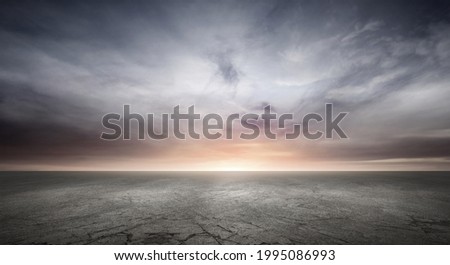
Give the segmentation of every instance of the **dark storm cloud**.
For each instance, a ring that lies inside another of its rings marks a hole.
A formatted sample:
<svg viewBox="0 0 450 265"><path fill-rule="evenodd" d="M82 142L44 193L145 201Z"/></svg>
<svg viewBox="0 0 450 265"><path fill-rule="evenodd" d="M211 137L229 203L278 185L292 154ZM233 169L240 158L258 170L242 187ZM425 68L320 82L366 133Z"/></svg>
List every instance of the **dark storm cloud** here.
<svg viewBox="0 0 450 265"><path fill-rule="evenodd" d="M74 118L81 118L99 111L93 106L87 106L82 102L73 102L70 98L66 98L62 95L58 96L45 94L41 93L37 87L33 87L33 84L16 82L8 80L0 80L0 98L2 102L0 106L0 119L14 119L15 114L19 116L18 118L27 121L33 121L37 120L47 122L67 121L67 123L74 123L83 121L81 119L74 120ZM25 116L21 116L23 112L27 112Z"/></svg>
<svg viewBox="0 0 450 265"><path fill-rule="evenodd" d="M220 74L226 83L236 86L239 80L239 76L238 72L235 68L235 67L231 61L230 57L227 53L223 53L221 54L217 54L214 58L214 62L217 64L218 68Z"/></svg>
<svg viewBox="0 0 450 265"><path fill-rule="evenodd" d="M280 112L302 113L323 110L323 102L333 102L338 111L350 111L345 127L351 139L335 148L318 141L316 148L323 151L323 157L336 156L350 160L373 159L448 157L449 115L450 89L450 6L447 1L5 1L0 6L0 118L2 155L2 161L43 156L49 158L78 156L101 157L121 150L125 153L141 150L151 157L161 151L157 148L128 144L99 142L100 119L106 112L119 112L123 104L131 104L136 112L168 112L172 106L196 104L202 112L218 112L222 114L251 111L262 102L270 104ZM165 144L167 149L175 146L173 142Z"/></svg>
<svg viewBox="0 0 450 265"><path fill-rule="evenodd" d="M97 124L88 123L84 117L96 113L96 109L83 108L82 103L76 104L69 99L52 97L39 94L31 87L8 83L0 83L0 96L5 102L1 104L0 129L0 146L1 150L0 159L5 162L16 161L24 163L35 161L45 161L49 159L58 162L71 162L88 157L124 157L144 153L162 153L163 149L150 145L144 145L136 141L126 142L116 142L108 143L99 141ZM25 116L21 112L25 110L29 113Z"/></svg>

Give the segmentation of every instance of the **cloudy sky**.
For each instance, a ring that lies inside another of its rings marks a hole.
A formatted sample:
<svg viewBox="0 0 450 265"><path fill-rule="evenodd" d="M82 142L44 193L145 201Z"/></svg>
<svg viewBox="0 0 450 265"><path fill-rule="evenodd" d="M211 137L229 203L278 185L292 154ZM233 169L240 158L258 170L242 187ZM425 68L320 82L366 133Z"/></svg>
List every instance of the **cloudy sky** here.
<svg viewBox="0 0 450 265"><path fill-rule="evenodd" d="M226 1L21 1L1 2L0 14L0 170L294 170L450 170L450 4L446 1ZM333 103L336 111L350 112L341 125L350 139L294 140L225 140L105 141L100 140L102 116L110 112L121 112L123 104L130 104L133 111L144 114L170 112L175 104L185 108L194 104L199 113L217 112L224 115L249 112L261 113L263 106L269 104L279 113L290 112L300 116L309 112L323 113L326 102Z"/></svg>

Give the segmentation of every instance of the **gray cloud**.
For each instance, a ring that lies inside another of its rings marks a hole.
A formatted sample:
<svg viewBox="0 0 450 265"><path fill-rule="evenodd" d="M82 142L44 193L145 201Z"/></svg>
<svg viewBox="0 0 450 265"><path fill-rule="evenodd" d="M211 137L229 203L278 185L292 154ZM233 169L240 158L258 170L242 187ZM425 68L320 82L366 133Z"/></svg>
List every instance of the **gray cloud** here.
<svg viewBox="0 0 450 265"><path fill-rule="evenodd" d="M102 156L109 150L132 150L124 145L96 143L101 116L108 112L118 112L125 103L131 104L136 112L168 112L172 106L194 104L204 113L213 111L225 114L255 110L254 105L271 104L280 112L302 113L323 110L324 102L333 102L337 110L351 112L345 124L350 140L332 144L318 142L311 148L349 160L407 158L447 157L450 108L448 104L450 97L450 10L447 1L267 1L56 1L14 1L2 3L0 10L0 122L4 139L0 144L15 153L12 143L27 145L34 150L29 156L37 157L46 145L50 151L53 140L66 145L63 155L69 159L72 154ZM19 159L25 151L16 156L3 154L2 159ZM87 147L94 145L105 151L97 152ZM38 136L24 132L35 129ZM166 145L167 150L177 144L171 142ZM159 152L155 149L148 154Z"/></svg>

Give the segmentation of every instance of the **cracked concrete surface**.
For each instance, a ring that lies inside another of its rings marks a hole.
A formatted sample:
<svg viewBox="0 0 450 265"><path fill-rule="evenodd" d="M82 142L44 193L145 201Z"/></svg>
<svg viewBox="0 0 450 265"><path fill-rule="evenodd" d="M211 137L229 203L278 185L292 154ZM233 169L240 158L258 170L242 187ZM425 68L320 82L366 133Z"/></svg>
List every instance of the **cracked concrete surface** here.
<svg viewBox="0 0 450 265"><path fill-rule="evenodd" d="M227 172L151 172L0 172L0 244L7 244L446 244L450 243L450 172Z"/></svg>

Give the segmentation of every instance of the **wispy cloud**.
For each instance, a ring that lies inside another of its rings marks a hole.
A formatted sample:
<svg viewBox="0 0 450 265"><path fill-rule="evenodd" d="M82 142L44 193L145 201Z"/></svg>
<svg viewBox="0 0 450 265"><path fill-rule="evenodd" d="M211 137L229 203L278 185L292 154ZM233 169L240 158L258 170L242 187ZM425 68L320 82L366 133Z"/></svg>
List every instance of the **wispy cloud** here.
<svg viewBox="0 0 450 265"><path fill-rule="evenodd" d="M449 104L450 96L450 23L448 5L440 1L391 1L387 2L351 1L212 1L72 2L46 2L32 3L16 1L1 6L0 19L0 121L2 125L1 148L11 153L2 155L4 167L13 161L43 158L49 163L57 157L69 165L72 159L83 156L91 160L100 159L110 152L148 157L150 166L163 148L168 160L181 144L177 141L168 141L162 145L148 141L144 144L99 143L98 138L101 116L108 112L119 112L124 104L131 104L135 112L166 112L176 105L186 106L195 104L202 113L217 112L224 114L255 110L255 106L270 104L280 112L304 113L308 111L323 111L324 102L333 102L338 110L351 112L345 124L350 140L340 141L288 144L280 142L278 147L295 157L321 159L353 161L381 159L435 158L448 159ZM198 141L194 152L205 152L208 148ZM26 147L33 151L26 156ZM295 151L300 145L302 153Z"/></svg>

